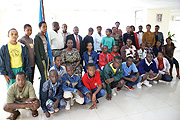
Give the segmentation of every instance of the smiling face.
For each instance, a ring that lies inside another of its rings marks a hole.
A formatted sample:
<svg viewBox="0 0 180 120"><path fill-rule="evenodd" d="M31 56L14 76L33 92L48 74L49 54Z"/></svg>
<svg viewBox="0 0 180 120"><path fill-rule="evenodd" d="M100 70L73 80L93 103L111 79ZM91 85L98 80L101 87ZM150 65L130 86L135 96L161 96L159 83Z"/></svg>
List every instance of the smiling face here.
<svg viewBox="0 0 180 120"><path fill-rule="evenodd" d="M70 77L74 74L74 70L72 66L66 66L66 71L69 75Z"/></svg>
<svg viewBox="0 0 180 120"><path fill-rule="evenodd" d="M56 59L54 61L57 68L60 68L60 66L62 63L62 58L60 57L56 57Z"/></svg>
<svg viewBox="0 0 180 120"><path fill-rule="evenodd" d="M73 31L75 35L78 35L79 32L79 28L78 27L74 27Z"/></svg>
<svg viewBox="0 0 180 120"><path fill-rule="evenodd" d="M15 42L16 42L18 37L19 37L17 30L10 30L9 34L8 35L9 39L10 37L10 41Z"/></svg>
<svg viewBox="0 0 180 120"><path fill-rule="evenodd" d="M120 67L122 62L122 58L121 60L117 59L114 59L113 63L113 67L116 69Z"/></svg>
<svg viewBox="0 0 180 120"><path fill-rule="evenodd" d="M62 30L65 31L67 31L67 25L65 24L62 25Z"/></svg>
<svg viewBox="0 0 180 120"><path fill-rule="evenodd" d="M89 66L87 69L88 74L92 77L94 76L96 70L95 66Z"/></svg>
<svg viewBox="0 0 180 120"><path fill-rule="evenodd" d="M66 44L68 48L72 49L73 47L73 41L71 40L67 40L67 44Z"/></svg>
<svg viewBox="0 0 180 120"><path fill-rule="evenodd" d="M32 33L32 27L27 26L24 31L26 32L24 33L28 36L30 36Z"/></svg>
<svg viewBox="0 0 180 120"><path fill-rule="evenodd" d="M126 42L128 47L130 47L132 43L132 40L131 39L127 39L127 41Z"/></svg>
<svg viewBox="0 0 180 120"><path fill-rule="evenodd" d="M52 28L54 31L58 31L60 28L59 23L57 22L53 22L52 27Z"/></svg>
<svg viewBox="0 0 180 120"><path fill-rule="evenodd" d="M146 58L149 63L151 62L153 58L152 54L147 54Z"/></svg>
<svg viewBox="0 0 180 120"><path fill-rule="evenodd" d="M26 80L26 78L24 74L19 75L18 73L16 76L16 80L15 78L17 84L19 88L23 88L25 84Z"/></svg>
<svg viewBox="0 0 180 120"><path fill-rule="evenodd" d="M128 58L127 61L127 65L128 67L132 64L133 60L132 58Z"/></svg>
<svg viewBox="0 0 180 120"><path fill-rule="evenodd" d="M88 51L91 51L93 47L92 44L93 43L88 43L87 46Z"/></svg>

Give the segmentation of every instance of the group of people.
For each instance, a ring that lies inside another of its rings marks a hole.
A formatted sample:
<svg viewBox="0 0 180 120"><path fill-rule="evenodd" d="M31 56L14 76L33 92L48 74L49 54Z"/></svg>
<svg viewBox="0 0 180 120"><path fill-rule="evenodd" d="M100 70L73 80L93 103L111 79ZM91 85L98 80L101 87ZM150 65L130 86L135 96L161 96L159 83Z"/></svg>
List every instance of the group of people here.
<svg viewBox="0 0 180 120"><path fill-rule="evenodd" d="M73 30L73 34L68 33L66 24L62 24L62 33L58 22L52 22L52 31L48 33L49 39L47 36L47 25L45 21L39 22L39 28L40 32L35 36L34 40L30 37L32 33L32 29L31 25L27 24L24 25L24 29L25 35L18 40L18 32L14 27L8 31L9 42L1 47L0 52L0 74L4 76L7 83L8 90L7 95L7 102L4 107L4 110L12 114L7 118L14 120L20 115L19 109L29 108L32 112L32 116L35 117L39 115L37 109L41 106L47 118L50 117L52 113L57 113L61 109L69 110L74 105L74 101L80 104L84 104L92 102L92 105L89 109L97 108L98 99L105 96L107 100L111 100L113 95L114 96L118 95L116 91L120 91L124 87L130 90L134 90L133 86L137 84L137 88L141 89L143 84L148 87L152 87L151 82L155 84L162 81L171 82L172 80L172 72L173 64L175 64L178 78L180 78L179 73L179 62L173 57L175 46L170 37L166 39L167 44L164 46L164 41L163 34L158 31L160 27L156 24L154 33L150 31L151 27L151 24L146 25L147 32L142 31L143 27L139 25L139 30L136 34L134 26L126 26L127 33L122 34L122 30L119 27L121 22L116 22L114 27L111 29L106 29L106 36L101 33L102 27L97 25L97 34L92 36L94 31L92 27L88 29L88 35L83 38L79 35L79 29L76 25ZM39 70L40 74L39 100L37 99L33 85L35 65L36 64ZM55 61L50 66L49 51L51 51ZM49 40L51 50L49 50L47 38Z"/></svg>

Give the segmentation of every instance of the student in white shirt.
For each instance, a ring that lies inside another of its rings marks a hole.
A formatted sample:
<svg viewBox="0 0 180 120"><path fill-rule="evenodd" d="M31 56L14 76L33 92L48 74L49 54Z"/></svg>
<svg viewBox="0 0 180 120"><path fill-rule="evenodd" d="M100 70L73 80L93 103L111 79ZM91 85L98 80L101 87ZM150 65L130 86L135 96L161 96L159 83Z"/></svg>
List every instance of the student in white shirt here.
<svg viewBox="0 0 180 120"><path fill-rule="evenodd" d="M97 53L100 52L98 53L102 52L101 47L100 49L100 44L102 40L103 37L105 37L104 34L103 36L101 32L102 28L101 26L97 26L97 34L95 34L93 38L94 40L94 49Z"/></svg>

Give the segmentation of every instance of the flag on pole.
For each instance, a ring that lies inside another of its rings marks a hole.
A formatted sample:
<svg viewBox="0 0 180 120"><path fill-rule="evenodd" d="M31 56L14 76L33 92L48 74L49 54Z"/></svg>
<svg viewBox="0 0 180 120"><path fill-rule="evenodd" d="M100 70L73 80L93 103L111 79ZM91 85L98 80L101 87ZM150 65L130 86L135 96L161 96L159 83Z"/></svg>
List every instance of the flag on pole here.
<svg viewBox="0 0 180 120"><path fill-rule="evenodd" d="M47 41L48 53L49 59L51 64L50 68L51 67L54 65L53 60L52 52L51 49L49 41L48 33L46 32ZM43 20L43 16L44 12L43 14L44 10L42 11L43 6L41 0L39 0L40 2L39 15L39 23L43 21L44 19Z"/></svg>

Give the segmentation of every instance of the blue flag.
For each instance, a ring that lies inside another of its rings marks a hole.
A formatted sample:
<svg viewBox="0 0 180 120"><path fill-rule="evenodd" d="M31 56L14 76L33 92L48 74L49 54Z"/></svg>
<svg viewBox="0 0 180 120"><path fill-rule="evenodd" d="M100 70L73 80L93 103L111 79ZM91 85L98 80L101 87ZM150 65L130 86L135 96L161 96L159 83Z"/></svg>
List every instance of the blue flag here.
<svg viewBox="0 0 180 120"><path fill-rule="evenodd" d="M47 42L48 52L49 58L51 65L50 67L52 67L54 63L53 62L53 58L51 49L49 41L48 33L46 31ZM38 0L40 1L39 15L39 22L43 21L42 9L40 8L42 8L41 1L42 0Z"/></svg>

